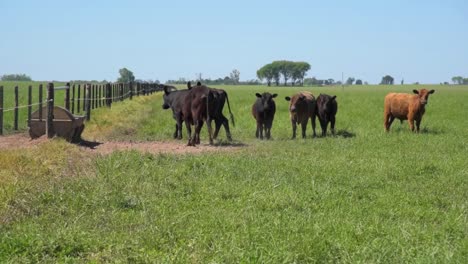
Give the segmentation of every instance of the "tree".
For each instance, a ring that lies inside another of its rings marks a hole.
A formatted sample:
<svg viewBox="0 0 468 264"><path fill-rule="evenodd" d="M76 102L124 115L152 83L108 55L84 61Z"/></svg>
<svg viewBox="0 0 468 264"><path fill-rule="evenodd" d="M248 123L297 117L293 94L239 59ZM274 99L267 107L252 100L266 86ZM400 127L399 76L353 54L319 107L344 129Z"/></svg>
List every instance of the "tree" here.
<svg viewBox="0 0 468 264"><path fill-rule="evenodd" d="M455 76L453 77L452 78L452 82L455 84L459 84L459 85L463 84L463 77L461 76Z"/></svg>
<svg viewBox="0 0 468 264"><path fill-rule="evenodd" d="M230 78L234 83L235 84L239 84L240 74L240 72L236 69L234 69L230 74Z"/></svg>
<svg viewBox="0 0 468 264"><path fill-rule="evenodd" d="M388 85L393 85L394 83L394 78L389 75L385 75L387 76L382 77L381 83L379 84Z"/></svg>
<svg viewBox="0 0 468 264"><path fill-rule="evenodd" d="M361 79L357 79L355 83L355 85L362 85L363 83Z"/></svg>
<svg viewBox="0 0 468 264"><path fill-rule="evenodd" d="M294 62L293 73L294 77L295 77L300 81L300 85L303 86L304 84L304 79L307 73L310 69L311 67L309 63L305 62Z"/></svg>
<svg viewBox="0 0 468 264"><path fill-rule="evenodd" d="M31 77L26 75L27 74L5 74L7 75L3 75L1 78L2 81L32 81Z"/></svg>
<svg viewBox="0 0 468 264"><path fill-rule="evenodd" d="M117 80L117 82L126 83L135 81L135 76L134 76L132 71L131 71L126 68L123 68L119 70L120 77Z"/></svg>
<svg viewBox="0 0 468 264"><path fill-rule="evenodd" d="M356 78L350 77L349 77L346 82L346 85L352 85L354 83L355 79Z"/></svg>

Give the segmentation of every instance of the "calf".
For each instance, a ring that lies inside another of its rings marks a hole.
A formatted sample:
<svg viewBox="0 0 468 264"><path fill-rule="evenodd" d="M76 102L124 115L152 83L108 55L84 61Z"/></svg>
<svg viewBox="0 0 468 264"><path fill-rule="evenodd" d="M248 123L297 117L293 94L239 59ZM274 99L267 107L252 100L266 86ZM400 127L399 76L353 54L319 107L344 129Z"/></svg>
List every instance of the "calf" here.
<svg viewBox="0 0 468 264"><path fill-rule="evenodd" d="M384 123L385 131L389 131L391 125L395 118L398 118L401 122L404 120L408 120L411 131L414 131L414 121L416 121L416 132L419 132L420 128L420 124L423 116L425 112L425 106L428 102L428 98L430 94L434 94L435 90L420 89L422 90L413 90L414 95L410 94L402 93L390 93L386 95L384 103Z"/></svg>
<svg viewBox="0 0 468 264"><path fill-rule="evenodd" d="M209 138L210 144L213 144L212 130L211 123L211 117L210 113L214 112L215 106L215 101L214 103L215 93L211 89L205 86L201 85L199 86L191 87L185 99L182 112L186 126L188 134L188 146L195 146L196 144L200 144L200 132L204 121L206 121L208 129L209 134ZM192 138L192 131L191 127L193 124L195 127L195 134Z"/></svg>
<svg viewBox="0 0 468 264"><path fill-rule="evenodd" d="M336 96L332 96L324 94L320 94L317 99L317 116L318 116L322 131L322 136L326 136L327 129L328 123L330 123L332 135L336 134L335 133L335 117L338 109L338 105L336 100Z"/></svg>
<svg viewBox="0 0 468 264"><path fill-rule="evenodd" d="M234 125L234 117L231 111L227 92L223 89L209 88L212 93L213 97L213 106L210 110L210 119L215 121L215 130L213 135L213 139L217 138L221 126L223 126L226 132L227 137L230 142L232 138L230 131L228 119L223 115L223 110L225 103L227 103L228 109L233 127ZM188 81L187 85L190 90L191 88L191 83ZM197 82L197 87L203 85L199 82Z"/></svg>
<svg viewBox="0 0 468 264"><path fill-rule="evenodd" d="M262 94L256 93L257 98L252 107L252 114L256 121L257 126L256 131L256 138L263 139L263 132L264 130L266 139L270 139L271 135L271 129L276 109L275 103L273 99L278 95L276 94L271 94L267 92Z"/></svg>
<svg viewBox="0 0 468 264"><path fill-rule="evenodd" d="M290 115L290 119L292 124L293 132L293 140L296 136L296 132L297 124L300 123L302 130L302 138L306 138L306 129L309 118L311 119L312 126L313 130L313 136L316 137L315 125L316 103L315 97L310 92L304 91L296 94L292 97L285 97L286 101L290 101L289 109Z"/></svg>
<svg viewBox="0 0 468 264"><path fill-rule="evenodd" d="M176 122L176 129L173 136L178 139L182 139L182 124L184 120L183 112L183 108L186 98L188 94L189 90L182 90L172 91L173 89L168 86L163 87L164 91L163 100L164 102L162 106L163 109L167 109L171 108L173 113L173 117Z"/></svg>

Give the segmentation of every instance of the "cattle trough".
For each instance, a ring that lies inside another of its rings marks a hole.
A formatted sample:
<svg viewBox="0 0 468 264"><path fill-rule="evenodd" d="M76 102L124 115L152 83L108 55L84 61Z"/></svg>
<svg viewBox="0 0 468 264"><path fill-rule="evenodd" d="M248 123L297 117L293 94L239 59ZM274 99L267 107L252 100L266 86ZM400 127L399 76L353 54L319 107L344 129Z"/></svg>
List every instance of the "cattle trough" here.
<svg viewBox="0 0 468 264"><path fill-rule="evenodd" d="M66 109L58 106L54 106L53 111L53 128L56 136L64 138L69 142L79 142L81 139L81 135L84 129L84 124L85 116L81 116L75 115L71 113ZM29 134L33 140L34 139L40 137L46 133L46 120L47 106L43 106L42 111L43 117L40 120L39 113L40 111L38 110L31 114L31 118L29 124Z"/></svg>

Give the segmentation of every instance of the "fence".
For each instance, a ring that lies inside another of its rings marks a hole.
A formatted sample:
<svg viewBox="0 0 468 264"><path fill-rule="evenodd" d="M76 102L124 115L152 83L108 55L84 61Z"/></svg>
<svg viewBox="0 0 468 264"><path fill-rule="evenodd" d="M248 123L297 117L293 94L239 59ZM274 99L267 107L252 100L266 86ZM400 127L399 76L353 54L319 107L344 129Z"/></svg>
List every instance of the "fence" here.
<svg viewBox="0 0 468 264"><path fill-rule="evenodd" d="M59 91L64 90L64 95L63 106L73 114L78 114L82 113L86 115L86 119L90 121L92 110L101 107L111 107L112 103L130 99L134 96L147 95L162 90L162 85L136 82L134 83L112 83L100 84L68 83L64 86L54 87L54 83L48 83L46 88L47 90L47 96L45 100L43 98L44 88L43 84L38 84L37 88L38 98L37 102L33 103L33 85L28 85L27 100L27 105L19 105L19 89L17 84L14 88L14 106L9 108L4 108L5 104L4 99L4 85L0 86L0 135L4 134L4 113L13 112L13 131L18 131L19 115L20 109L27 108L27 119L28 125L33 110L37 108L39 111L39 119L45 118L48 125L52 123L53 116L50 110L48 113L42 113L43 106L48 106L47 109L53 109L54 105L61 105L55 98L55 91Z"/></svg>

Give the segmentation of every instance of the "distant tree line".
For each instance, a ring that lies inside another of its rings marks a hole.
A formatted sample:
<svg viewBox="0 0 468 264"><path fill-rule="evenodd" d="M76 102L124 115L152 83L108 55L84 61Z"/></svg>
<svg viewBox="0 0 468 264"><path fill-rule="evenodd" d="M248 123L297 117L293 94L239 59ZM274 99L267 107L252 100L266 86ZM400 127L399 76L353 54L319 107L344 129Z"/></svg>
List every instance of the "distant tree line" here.
<svg viewBox="0 0 468 264"><path fill-rule="evenodd" d="M468 78L465 78L461 76L454 76L453 78L452 76L452 81L454 84L461 85L468 85Z"/></svg>
<svg viewBox="0 0 468 264"><path fill-rule="evenodd" d="M306 62L295 62L283 60L281 61L275 61L271 63L265 65L257 71L257 76L260 81L265 80L268 86L272 86L271 85L273 81L278 87L282 76L286 87L289 79L292 86L297 85L304 86L304 79L306 74L311 68L310 64Z"/></svg>
<svg viewBox="0 0 468 264"><path fill-rule="evenodd" d="M6 75L2 75L1 78L2 81L32 81L31 77L25 74L4 74Z"/></svg>

